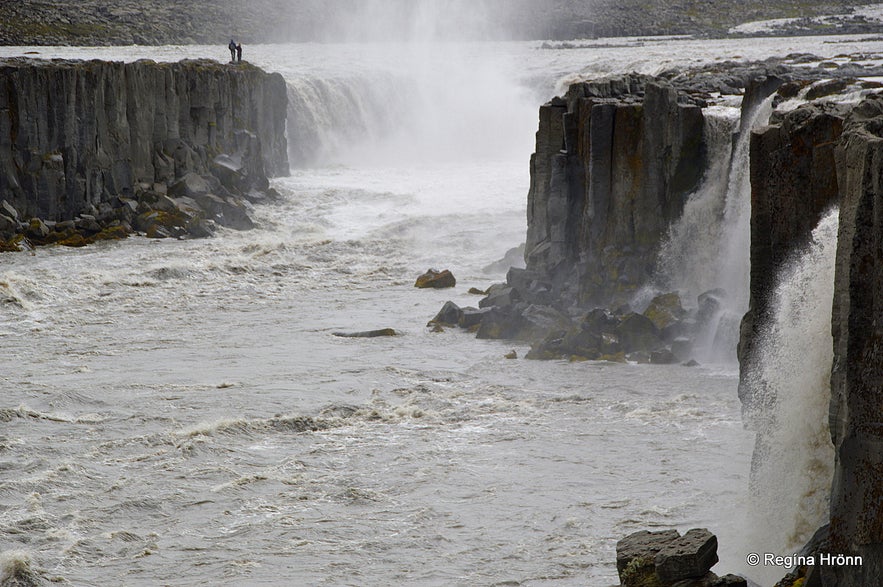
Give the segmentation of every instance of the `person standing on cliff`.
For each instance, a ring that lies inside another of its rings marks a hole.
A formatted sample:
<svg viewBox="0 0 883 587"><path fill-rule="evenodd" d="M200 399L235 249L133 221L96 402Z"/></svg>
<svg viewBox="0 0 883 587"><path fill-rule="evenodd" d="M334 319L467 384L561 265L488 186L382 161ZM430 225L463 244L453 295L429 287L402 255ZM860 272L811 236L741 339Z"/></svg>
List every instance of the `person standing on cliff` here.
<svg viewBox="0 0 883 587"><path fill-rule="evenodd" d="M230 50L231 54L231 63L236 62L237 45L233 39L231 39L229 44L228 45L228 49ZM240 49L240 53L241 55L241 51Z"/></svg>
<svg viewBox="0 0 883 587"><path fill-rule="evenodd" d="M241 43L240 43L236 45L236 47L237 61L241 63L242 59L242 47Z"/></svg>

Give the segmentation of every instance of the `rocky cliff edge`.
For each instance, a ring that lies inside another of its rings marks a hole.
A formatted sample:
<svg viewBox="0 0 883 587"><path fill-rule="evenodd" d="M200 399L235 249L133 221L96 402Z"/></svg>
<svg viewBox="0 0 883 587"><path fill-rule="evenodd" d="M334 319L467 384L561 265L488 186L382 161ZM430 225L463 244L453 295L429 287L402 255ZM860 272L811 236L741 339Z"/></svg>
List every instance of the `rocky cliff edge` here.
<svg viewBox="0 0 883 587"><path fill-rule="evenodd" d="M270 196L268 177L288 174L285 126L287 95L283 78L246 64L222 64L205 59L174 63L41 60L19 58L0 60L0 241L6 250L54 242L79 246L96 239L120 237L137 229L151 236L206 236L216 224L244 229L253 226L248 211L250 203Z"/></svg>

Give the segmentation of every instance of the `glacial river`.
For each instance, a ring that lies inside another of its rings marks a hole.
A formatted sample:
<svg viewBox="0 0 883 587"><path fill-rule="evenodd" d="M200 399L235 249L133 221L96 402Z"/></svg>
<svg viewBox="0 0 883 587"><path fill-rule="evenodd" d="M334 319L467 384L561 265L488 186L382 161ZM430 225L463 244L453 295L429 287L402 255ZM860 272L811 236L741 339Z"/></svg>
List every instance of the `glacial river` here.
<svg viewBox="0 0 883 587"><path fill-rule="evenodd" d="M706 527L719 536L722 573L747 571L743 559L752 546L748 482L752 435L741 424L735 360L696 367L526 361L524 346L478 340L458 330L433 333L424 325L449 298L462 306L478 304L466 290L504 280L505 269L484 269L524 240L528 169L539 104L561 91L563 80L634 70L651 74L674 66L810 52L827 58L862 52L879 60L883 42L850 37L726 41L631 39L587 41L581 49L541 49L541 43L245 46L243 58L287 77L293 102L289 130L293 174L273 181L284 200L255 209L258 228L248 232L225 230L208 240L150 240L139 237L77 249L51 248L0 256L0 549L7 561L30 559L33 570L64 585L377 585L615 585L615 542L633 530ZM175 60L189 56L226 60L226 47L0 48L0 56ZM459 280L455 291L417 291L413 280L429 267L450 268ZM393 339L341 339L331 333L390 327L402 333Z"/></svg>

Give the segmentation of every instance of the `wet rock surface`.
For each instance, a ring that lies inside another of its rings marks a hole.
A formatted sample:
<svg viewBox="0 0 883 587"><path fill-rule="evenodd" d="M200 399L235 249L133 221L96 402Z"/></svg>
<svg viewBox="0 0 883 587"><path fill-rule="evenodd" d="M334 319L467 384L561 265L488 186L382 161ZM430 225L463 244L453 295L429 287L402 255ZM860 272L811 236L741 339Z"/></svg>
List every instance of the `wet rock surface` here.
<svg viewBox="0 0 883 587"><path fill-rule="evenodd" d="M254 226L250 213L252 203L268 201L277 195L269 187L268 175L288 174L286 140L283 132L288 98L283 79L247 65L233 67L204 60L165 64L143 61L128 64L94 61L47 61L19 58L0 60L0 249L13 250L48 244L81 246L100 240L120 238L137 231L151 238L203 237L212 234L218 225L246 231Z"/></svg>
<svg viewBox="0 0 883 587"><path fill-rule="evenodd" d="M719 577L709 570L718 562L716 537L705 529L691 529L682 536L675 530L651 532L641 530L618 541L616 549L617 555L616 563L622 587L721 587L725 586L747 587L746 579L732 575Z"/></svg>
<svg viewBox="0 0 883 587"><path fill-rule="evenodd" d="M445 269L440 271L435 269L430 269L425 273L416 279L415 287L425 289L429 288L434 289L442 289L451 288L456 286L456 279L453 275L450 270Z"/></svg>
<svg viewBox="0 0 883 587"><path fill-rule="evenodd" d="M883 233L880 207L881 181L883 174L883 98L879 93L867 95L862 101L846 105L826 102L827 90L860 86L858 79L844 84L805 85L807 89L822 87L823 101L807 104L773 119L768 127L754 134L752 141L752 178L751 257L752 263L750 308L742 322L740 345L740 392L745 423L759 430L755 457L763 452L763 429L758 425L769 417L764 405L775 400L775 391L765 387L766 397L755 398L752 377L758 376L757 340L761 326L771 319L770 299L775 285L775 275L807 244L821 216L832 206L839 206L839 235L836 254L832 326L833 356L830 385L829 426L835 452L834 472L830 504L830 523L823 545L813 551L862 558L865 564L811 565L781 584L791 584L853 586L879 584L883 578L883 533L880 529L881 507L883 452L878 425L883 419L880 382L882 376L878 324L883 318L879 311L883 285L879 251Z"/></svg>

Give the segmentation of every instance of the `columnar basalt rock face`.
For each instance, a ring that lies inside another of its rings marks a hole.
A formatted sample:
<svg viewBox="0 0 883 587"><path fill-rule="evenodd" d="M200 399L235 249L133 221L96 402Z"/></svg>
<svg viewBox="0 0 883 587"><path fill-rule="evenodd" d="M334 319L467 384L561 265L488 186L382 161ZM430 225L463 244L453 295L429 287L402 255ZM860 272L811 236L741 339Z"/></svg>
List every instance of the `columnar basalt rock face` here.
<svg viewBox="0 0 883 587"><path fill-rule="evenodd" d="M753 132L750 145L751 177L751 262L750 307L743 320L739 348L741 371L740 395L747 424L751 426L752 398L748 380L753 371L754 345L760 327L771 319L769 303L777 275L791 255L806 244L824 212L839 201L838 176L834 153L842 132L846 107L829 103L804 105L782 116L775 116L770 125Z"/></svg>
<svg viewBox="0 0 883 587"><path fill-rule="evenodd" d="M852 111L837 152L837 168L839 173L841 201L833 313L834 361L831 384L830 428L836 456L831 502L830 545L831 553L862 556L862 565L821 567L822 584L840 587L855 587L880 584L883 579L883 253L883 95L867 99Z"/></svg>
<svg viewBox="0 0 883 587"><path fill-rule="evenodd" d="M108 203L119 204L118 197L131 198L140 190L169 185L191 173L216 177L227 191L249 192L268 188L267 176L288 174L286 141L284 133L287 99L284 79L248 65L224 65L208 60L159 63L144 60L132 63L8 59L0 62L0 200L6 200L24 220L32 217L61 222Z"/></svg>
<svg viewBox="0 0 883 587"><path fill-rule="evenodd" d="M584 305L623 301L652 275L658 247L670 224L680 216L686 198L695 188L705 167L702 108L690 98L662 80L634 75L572 85L565 98L555 99L541 108L536 151L531 160L531 188L528 198L527 268L553 284L554 290Z"/></svg>
<svg viewBox="0 0 883 587"><path fill-rule="evenodd" d="M883 303L883 207L883 95L869 95L858 105L818 103L801 106L754 134L751 147L752 214L751 263L751 307L743 322L739 356L741 365L740 396L752 425L752 418L763 417L763 406L753 406L749 381L754 369L754 341L758 327L771 319L769 303L777 275L792 255L806 244L815 225L829 206L840 205L839 234L836 258L832 326L834 353L829 424L835 451L834 475L830 505L830 525L813 552L862 557L862 564L820 565L805 570L808 584L830 587L854 587L879 584L883 578L883 387L883 329Z"/></svg>

